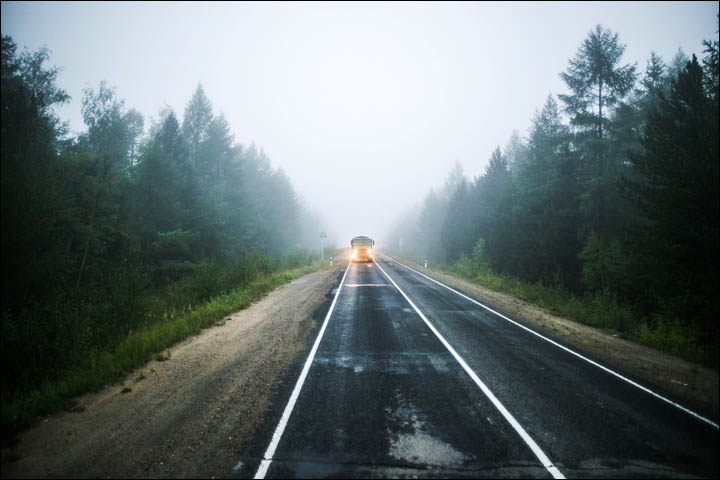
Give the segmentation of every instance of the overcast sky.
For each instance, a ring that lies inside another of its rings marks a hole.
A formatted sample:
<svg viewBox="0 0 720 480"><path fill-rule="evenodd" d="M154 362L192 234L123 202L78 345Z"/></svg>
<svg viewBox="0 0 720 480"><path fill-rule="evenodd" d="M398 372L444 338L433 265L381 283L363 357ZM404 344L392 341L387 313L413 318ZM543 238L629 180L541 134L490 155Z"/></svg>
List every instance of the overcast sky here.
<svg viewBox="0 0 720 480"><path fill-rule="evenodd" d="M536 109L540 108L548 95L566 92L559 75L596 23L612 29L627 46L625 62L637 64L641 73L653 49L669 61L679 48L702 57L702 39L716 38L718 2L447 3L195 3L46 3L2 2L2 35L11 35L20 48L35 50L45 44L51 51L50 64L63 68L57 82L73 97L71 103L57 111L77 132L84 129L79 107L84 86L96 88L103 79L116 88L119 96L145 116L147 126L165 104L181 115L196 86L201 82L216 111L225 113L238 143L262 146L274 165L285 169L303 200L323 215L329 235L343 242L356 234L380 237L400 210L420 201L431 186L440 186L455 160L459 160L470 178L482 173L493 148L505 145L515 128L524 136Z"/></svg>

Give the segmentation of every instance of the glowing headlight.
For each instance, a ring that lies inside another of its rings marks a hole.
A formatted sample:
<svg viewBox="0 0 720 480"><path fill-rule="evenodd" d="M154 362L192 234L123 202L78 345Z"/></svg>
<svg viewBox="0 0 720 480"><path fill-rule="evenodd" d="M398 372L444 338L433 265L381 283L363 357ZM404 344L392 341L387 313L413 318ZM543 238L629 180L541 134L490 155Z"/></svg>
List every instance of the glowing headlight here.
<svg viewBox="0 0 720 480"><path fill-rule="evenodd" d="M351 253L356 254L357 253L357 249L353 249L353 252Z"/></svg>
<svg viewBox="0 0 720 480"><path fill-rule="evenodd" d="M372 253L372 249L369 249L368 252L369 255L372 255L373 251Z"/></svg>

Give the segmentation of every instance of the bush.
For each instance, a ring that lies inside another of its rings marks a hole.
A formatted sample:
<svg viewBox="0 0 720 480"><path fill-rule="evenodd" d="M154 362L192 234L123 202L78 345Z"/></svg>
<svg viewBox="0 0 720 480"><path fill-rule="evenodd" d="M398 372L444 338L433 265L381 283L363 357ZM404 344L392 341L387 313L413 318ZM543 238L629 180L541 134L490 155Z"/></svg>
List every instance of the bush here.
<svg viewBox="0 0 720 480"><path fill-rule="evenodd" d="M252 252L226 269L211 261L197 265L193 275L135 297L135 301L124 305L120 314L112 311L128 299L122 292L103 296L98 292L85 298L58 297L54 303L25 310L15 317L6 312L2 319L2 353L3 369L2 410L3 434L6 438L33 421L36 416L57 411L72 396L100 388L151 359L153 355L178 341L211 325L228 314L246 307L274 288L320 267L318 262L306 264L313 256L302 252L294 252L290 258L272 259L260 252ZM294 263L305 264L295 268L272 272L271 267L277 268Z"/></svg>
<svg viewBox="0 0 720 480"><path fill-rule="evenodd" d="M634 336L641 342L660 350L669 352L696 362L707 363L717 357L710 354L712 349L707 349L702 334L699 329L683 325L681 321L676 318L669 318L655 315L652 319L643 321L635 328Z"/></svg>
<svg viewBox="0 0 720 480"><path fill-rule="evenodd" d="M106 279L106 284L70 293L58 293L49 302L34 305L16 312L7 310L2 313L2 398L3 404L16 396L36 389L45 382L55 382L68 371L80 365L99 362L103 352L112 351L134 332L145 330L160 322L185 315L209 300L252 284L283 268L307 267L313 260L313 255L305 251L298 250L285 256L269 257L261 251L249 251L236 261L226 266L212 260L206 260L196 264L186 262L172 266L165 264L164 269L177 267L176 272L183 272L179 279L161 284L149 268L144 270L137 266L129 266L119 269ZM187 328L182 327L176 332L167 332L163 338L175 338L195 329L198 325L194 323ZM264 293L265 284L255 289Z"/></svg>
<svg viewBox="0 0 720 480"><path fill-rule="evenodd" d="M717 352L717 332L703 332L698 327L680 322L678 313L689 311L699 303L695 296L687 295L669 300L661 306L661 312L648 317L643 315L640 309L633 305L621 302L608 288L578 296L564 288L558 278L552 279L551 285L542 281L528 282L515 277L494 273L484 261L483 244L481 239L476 245L472 255L461 255L457 261L445 269L493 290L505 292L542 307L562 316L583 324L621 334L628 338L689 360L716 366Z"/></svg>

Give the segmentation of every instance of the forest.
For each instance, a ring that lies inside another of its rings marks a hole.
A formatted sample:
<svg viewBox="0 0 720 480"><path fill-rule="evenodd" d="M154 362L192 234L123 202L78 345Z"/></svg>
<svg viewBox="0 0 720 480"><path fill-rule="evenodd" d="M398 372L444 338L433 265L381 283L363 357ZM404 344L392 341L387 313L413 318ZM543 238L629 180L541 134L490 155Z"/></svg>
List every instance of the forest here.
<svg viewBox="0 0 720 480"><path fill-rule="evenodd" d="M91 370L102 352L111 351L131 333L147 328L163 318L185 312L216 296L280 270L308 264L320 254L313 251L320 228L318 217L303 206L284 171L273 168L263 150L236 142L222 113L216 113L200 84L188 102L182 117L166 107L147 128L142 114L128 107L106 83L84 90L81 108L87 131L72 137L52 109L70 98L56 83L58 68L48 67L49 51L19 52L11 36L2 36L2 177L2 395L4 423L8 405L45 385L61 382L69 371L83 365Z"/></svg>
<svg viewBox="0 0 720 480"><path fill-rule="evenodd" d="M478 282L510 291L582 322L603 328L717 368L720 307L718 211L719 207L718 106L718 39L704 41L702 60L679 51L669 63L653 52L643 71L622 59L626 47L612 30L599 25L585 38L561 76L569 93L549 96L532 120L526 137L514 131L504 149L495 148L482 175L468 179L459 163L451 170L443 187L430 190L420 204L404 213L396 222L388 242L392 251L422 263L453 271Z"/></svg>
<svg viewBox="0 0 720 480"><path fill-rule="evenodd" d="M287 269L316 265L320 219L299 198L287 174L272 165L262 148L237 142L224 115L216 111L199 83L181 115L165 106L154 119L147 120L106 83L84 89L81 108L86 130L73 135L54 111L71 98L57 83L58 67L50 67L48 49L21 52L11 37L2 35L1 108L2 282L1 341L3 427L20 428L41 414L56 410L75 394L99 388L151 357L150 343L160 350L273 288ZM703 41L701 57L680 52L668 62L653 52L643 69L623 61L625 46L609 28L595 27L560 74L568 93L548 96L525 135L513 131L506 146L492 151L483 175L470 179L456 163L443 186L430 190L421 202L398 218L382 246L388 251L514 294L567 317L661 349L717 369L720 313L718 105L718 39ZM161 334L152 329L185 315L196 316ZM227 302L208 314L196 312L211 301Z"/></svg>

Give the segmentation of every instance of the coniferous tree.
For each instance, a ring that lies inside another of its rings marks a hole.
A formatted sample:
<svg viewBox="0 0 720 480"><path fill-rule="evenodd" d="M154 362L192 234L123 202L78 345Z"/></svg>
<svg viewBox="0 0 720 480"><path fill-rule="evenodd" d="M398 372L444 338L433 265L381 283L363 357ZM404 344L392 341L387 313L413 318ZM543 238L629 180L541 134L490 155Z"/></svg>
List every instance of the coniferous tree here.
<svg viewBox="0 0 720 480"><path fill-rule="evenodd" d="M578 177L584 188L579 200L584 220L579 232L584 246L580 254L585 264L586 279L591 278L589 272L606 270L590 264L596 259L615 258L611 262L614 266L619 260L618 238L623 228L623 219L617 217L616 212L623 210L623 200L617 189L617 181L622 177L626 154L613 148L613 143L608 134L613 132L610 124L615 108L632 89L634 84L636 66L627 64L621 66L621 59L626 47L619 43L618 35L598 25L588 36L570 63L567 71L560 75L572 93L558 96L565 105L565 111L571 116L571 123L576 129L574 144L579 154ZM600 283L593 281L594 288L605 288L607 275L602 275Z"/></svg>
<svg viewBox="0 0 720 480"><path fill-rule="evenodd" d="M447 205L447 212L441 227L440 236L445 254L446 260L455 261L463 253L469 253L472 249L474 241L472 233L474 227L472 223L472 218L470 214L471 204L470 193L468 183L465 178L461 178L456 185Z"/></svg>
<svg viewBox="0 0 720 480"><path fill-rule="evenodd" d="M676 78L670 81L669 95L660 94L657 109L649 111L643 142L644 153L632 156L633 167L640 175L640 179L623 181L623 192L639 211L642 221L636 228L630 243L633 250L636 281L648 286L657 296L685 294L699 299L690 303L690 318L696 318L700 309L708 319L710 314L707 310L717 310L718 268L718 174L718 106L706 93L703 83L704 73L694 55ZM709 303L699 298L715 299Z"/></svg>
<svg viewBox="0 0 720 480"><path fill-rule="evenodd" d="M211 102L207 97L202 87L199 83L191 99L185 109L183 120L182 129L183 134L187 141L189 146L190 162L197 168L199 168L202 144L208 136L208 129L213 118Z"/></svg>
<svg viewBox="0 0 720 480"><path fill-rule="evenodd" d="M432 262L441 261L445 259L445 250L441 238L441 232L447 210L447 203L444 196L440 195L431 189L424 199L418 218L417 231L420 240L418 244L423 246L420 255ZM404 243L407 244L411 236L405 235Z"/></svg>
<svg viewBox="0 0 720 480"><path fill-rule="evenodd" d="M667 84L666 70L667 68L661 56L660 57L655 51L651 52L651 57L647 62L645 74L641 82L645 90L646 94L652 95L656 95L656 93L663 90Z"/></svg>
<svg viewBox="0 0 720 480"><path fill-rule="evenodd" d="M480 237L485 241L487 253L491 264L498 269L505 269L507 251L501 251L500 244L507 240L507 231L504 227L510 226L512 222L509 210L507 210L512 180L507 160L498 146L492 154L485 172L482 176L476 179L469 197L471 208L467 209L465 213L471 220L471 225L465 228L467 239L462 245L464 246L463 253L469 253ZM496 232L495 227L500 227Z"/></svg>
<svg viewBox="0 0 720 480"><path fill-rule="evenodd" d="M675 54L672 58L668 67L668 74L670 78L676 78L678 75L685 67L690 60L688 56L680 46Z"/></svg>
<svg viewBox="0 0 720 480"><path fill-rule="evenodd" d="M618 42L618 35L598 24L594 31L590 32L573 59L571 59L567 72L559 74L573 93L558 95L565 104L567 112L571 115L572 123L583 130L590 129L595 133L596 138L602 139L604 130L610 109L633 87L636 66L627 64L621 66L620 62L626 46Z"/></svg>
<svg viewBox="0 0 720 480"><path fill-rule="evenodd" d="M533 121L528 142L527 163L518 171L517 184L519 233L521 246L517 273L529 279L550 279L557 276L568 286L576 288L578 265L579 192L577 186L577 155L571 151L571 135L569 129L561 121L559 110L555 99L550 95L541 111L537 113Z"/></svg>

